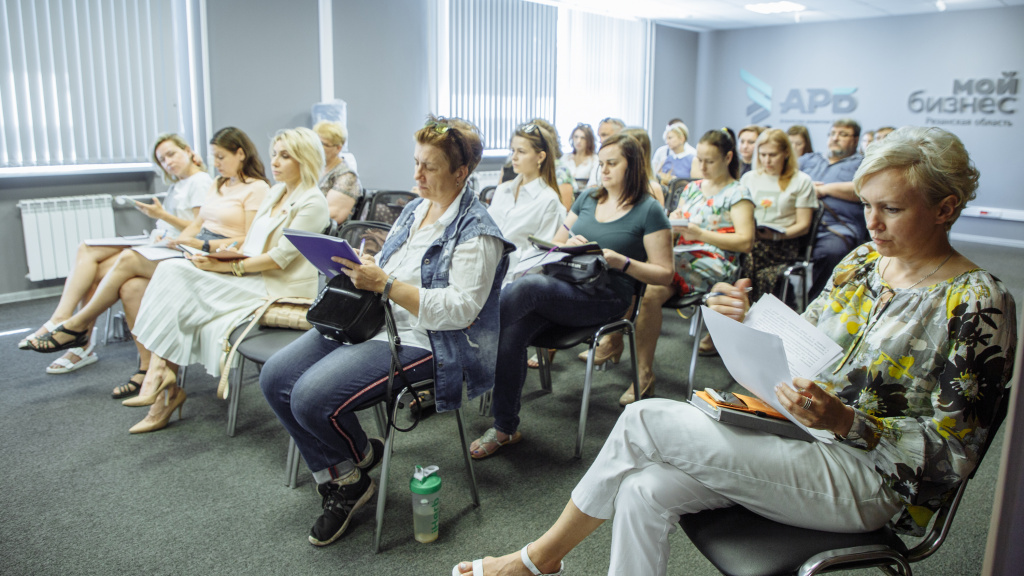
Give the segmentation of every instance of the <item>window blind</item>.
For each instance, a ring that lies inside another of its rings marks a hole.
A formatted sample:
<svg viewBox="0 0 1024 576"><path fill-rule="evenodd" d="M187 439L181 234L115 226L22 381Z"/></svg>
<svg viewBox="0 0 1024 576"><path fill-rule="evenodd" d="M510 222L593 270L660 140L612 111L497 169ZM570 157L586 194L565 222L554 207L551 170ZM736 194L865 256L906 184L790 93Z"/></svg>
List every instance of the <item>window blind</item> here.
<svg viewBox="0 0 1024 576"><path fill-rule="evenodd" d="M190 105L179 106L180 93L189 94L187 73L183 78L179 71L189 67L177 65L188 55L175 12L183 10L183 0L6 0L0 4L0 26L4 32L0 47L0 168L143 162L149 161L151 140L160 132L183 132L192 122L182 117L181 109L190 110Z"/></svg>

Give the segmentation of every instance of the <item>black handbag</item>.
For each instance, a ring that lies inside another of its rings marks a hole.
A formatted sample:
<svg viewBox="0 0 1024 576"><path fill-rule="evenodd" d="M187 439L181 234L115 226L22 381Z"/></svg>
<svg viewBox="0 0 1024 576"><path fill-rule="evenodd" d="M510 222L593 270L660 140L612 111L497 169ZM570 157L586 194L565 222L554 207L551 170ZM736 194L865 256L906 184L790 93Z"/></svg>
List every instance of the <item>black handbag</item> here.
<svg viewBox="0 0 1024 576"><path fill-rule="evenodd" d="M312 304L306 317L308 322L316 328L323 336L340 342L352 344L361 343L375 336L381 329L385 321L384 305L379 295L373 292L356 288L349 277L343 273L339 273L328 282Z"/></svg>
<svg viewBox="0 0 1024 576"><path fill-rule="evenodd" d="M608 281L608 264L602 254L580 254L567 257L561 260L543 265L542 269L544 274L567 282L589 288L597 288L605 286Z"/></svg>

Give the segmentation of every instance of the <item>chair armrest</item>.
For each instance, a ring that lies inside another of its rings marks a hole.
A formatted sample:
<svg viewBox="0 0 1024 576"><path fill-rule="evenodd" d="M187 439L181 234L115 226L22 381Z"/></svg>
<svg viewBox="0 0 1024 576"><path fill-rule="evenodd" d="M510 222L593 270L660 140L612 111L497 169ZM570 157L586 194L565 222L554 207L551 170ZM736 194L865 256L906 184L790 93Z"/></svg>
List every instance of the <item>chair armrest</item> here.
<svg viewBox="0 0 1024 576"><path fill-rule="evenodd" d="M820 573L832 567L840 565L850 568L858 566L863 567L897 564L908 566L908 562L900 553L888 546L882 545L866 545L854 547L837 549L820 553L807 560L797 572L797 576L808 576Z"/></svg>

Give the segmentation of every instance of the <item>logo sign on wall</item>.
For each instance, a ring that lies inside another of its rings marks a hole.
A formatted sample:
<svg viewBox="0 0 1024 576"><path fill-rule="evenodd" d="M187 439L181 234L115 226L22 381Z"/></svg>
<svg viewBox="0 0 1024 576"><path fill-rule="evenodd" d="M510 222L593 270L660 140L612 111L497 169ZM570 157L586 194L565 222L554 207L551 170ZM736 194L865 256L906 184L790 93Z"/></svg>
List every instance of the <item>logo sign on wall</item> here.
<svg viewBox="0 0 1024 576"><path fill-rule="evenodd" d="M1011 118L1017 111L1019 84L1018 71L1008 71L996 78L972 78L952 79L952 92L936 94L924 89L915 90L908 95L907 106L910 112L916 114L924 114L924 124L936 126L964 126L1013 127Z"/></svg>
<svg viewBox="0 0 1024 576"><path fill-rule="evenodd" d="M812 88L791 88L786 94L779 107L780 114L798 113L802 115L811 115L827 113L828 117L816 121L824 123L831 122L835 115L851 115L857 108L858 102L854 95L858 88L843 87L830 89L814 87ZM751 102L745 110L752 124L758 124L770 117L772 112L772 87L746 70L740 69L740 77L747 86L746 93ZM812 123L817 122L812 118L784 118L779 119L785 123Z"/></svg>

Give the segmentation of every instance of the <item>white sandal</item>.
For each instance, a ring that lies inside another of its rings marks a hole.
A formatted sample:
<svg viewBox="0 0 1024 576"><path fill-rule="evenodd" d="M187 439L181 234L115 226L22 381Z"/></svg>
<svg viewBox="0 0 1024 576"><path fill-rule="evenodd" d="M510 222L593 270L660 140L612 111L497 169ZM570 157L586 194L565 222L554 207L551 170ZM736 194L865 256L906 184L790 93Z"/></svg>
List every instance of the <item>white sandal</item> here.
<svg viewBox="0 0 1024 576"><path fill-rule="evenodd" d="M564 570L564 562L560 563L559 572L547 574L541 573L529 557L527 550L532 541L521 550L521 560L527 569L535 576L561 576ZM472 573L466 573L475 576L484 576L482 559L477 559L472 562ZM461 576L463 573L459 571L459 563L453 567L452 576Z"/></svg>
<svg viewBox="0 0 1024 576"><path fill-rule="evenodd" d="M89 347L85 349L79 347L71 348L62 356L54 361L46 369L46 373L51 374L66 374L92 364L98 361L98 356L93 350L94 346L90 343ZM74 362L66 357L67 354L72 354L79 357L78 361Z"/></svg>

